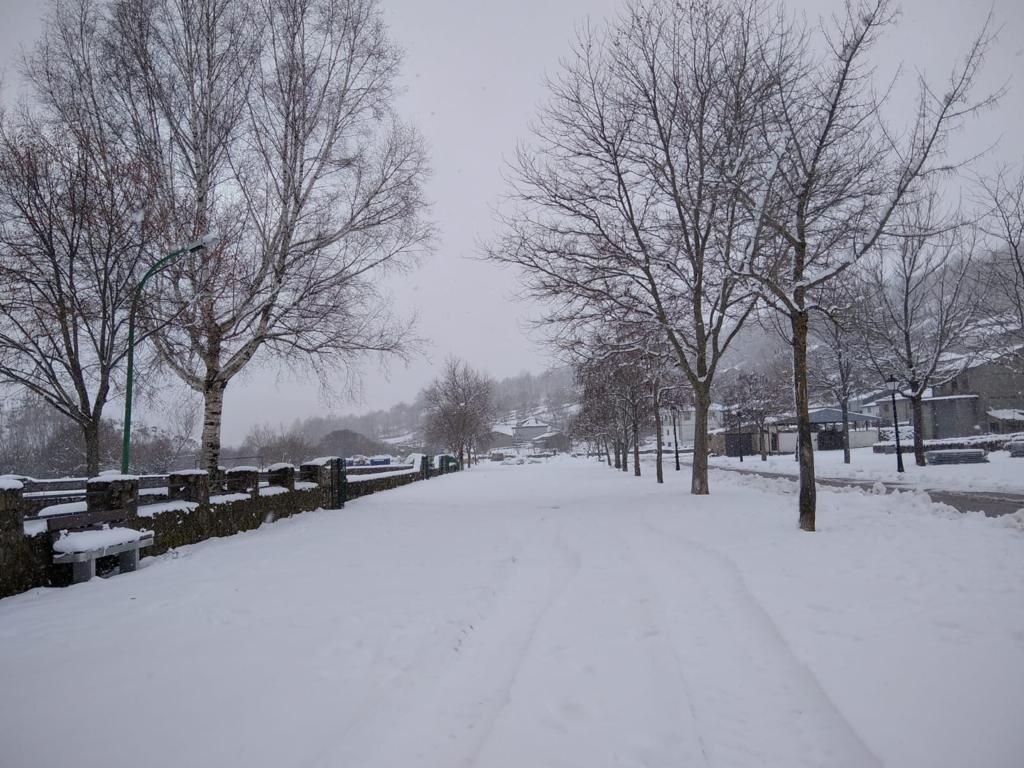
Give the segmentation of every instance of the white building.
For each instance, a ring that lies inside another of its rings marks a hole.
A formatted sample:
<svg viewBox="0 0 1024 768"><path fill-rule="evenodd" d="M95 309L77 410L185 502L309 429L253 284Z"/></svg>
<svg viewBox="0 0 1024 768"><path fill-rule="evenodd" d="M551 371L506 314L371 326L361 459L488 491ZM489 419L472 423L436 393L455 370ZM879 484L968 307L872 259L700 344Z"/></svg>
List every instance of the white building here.
<svg viewBox="0 0 1024 768"><path fill-rule="evenodd" d="M692 449L694 441L695 429L695 408L676 408L676 430L680 449ZM663 447L667 449L674 449L675 443L673 432L672 410L664 407L661 411L662 429L662 439ZM709 409L708 416L708 427L709 431L722 428L725 423L725 408L718 404L712 404Z"/></svg>

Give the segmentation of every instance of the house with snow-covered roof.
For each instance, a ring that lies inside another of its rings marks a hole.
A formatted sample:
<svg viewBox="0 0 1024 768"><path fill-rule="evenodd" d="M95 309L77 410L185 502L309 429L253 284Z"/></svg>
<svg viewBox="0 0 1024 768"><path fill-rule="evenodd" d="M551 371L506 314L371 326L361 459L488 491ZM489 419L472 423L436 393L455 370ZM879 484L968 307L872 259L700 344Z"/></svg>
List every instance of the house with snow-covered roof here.
<svg viewBox="0 0 1024 768"><path fill-rule="evenodd" d="M516 443L526 443L550 431L551 427L536 417L531 417L516 424L513 429L513 437Z"/></svg>
<svg viewBox="0 0 1024 768"><path fill-rule="evenodd" d="M947 381L929 388L922 399L922 423L919 428L925 439L951 438L981 434L1007 434L1024 430L1024 376L1012 367L996 362L984 361L965 368ZM891 397L886 393L880 393L873 403L864 407L864 411L879 415L889 424L892 419ZM897 419L902 424L911 424L913 420L911 402L897 393L896 401Z"/></svg>

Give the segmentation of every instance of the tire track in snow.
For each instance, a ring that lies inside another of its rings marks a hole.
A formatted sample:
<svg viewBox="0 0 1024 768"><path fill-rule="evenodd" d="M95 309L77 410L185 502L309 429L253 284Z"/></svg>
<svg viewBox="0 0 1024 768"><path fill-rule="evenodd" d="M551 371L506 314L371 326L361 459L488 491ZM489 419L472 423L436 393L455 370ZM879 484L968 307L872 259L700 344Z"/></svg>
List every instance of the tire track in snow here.
<svg viewBox="0 0 1024 768"><path fill-rule="evenodd" d="M481 616L453 636L449 646L427 663L421 658L413 663L402 680L390 682L380 698L368 703L366 714L347 728L342 741L311 765L326 767L339 765L380 766L473 766L502 710L508 705L512 686L542 621L579 569L579 560L561 538L560 526L542 519L540 529L518 554L513 569Z"/></svg>
<svg viewBox="0 0 1024 768"><path fill-rule="evenodd" d="M755 599L732 560L691 540L659 529L644 521L644 530L635 534L648 540L644 550L654 556L643 561L651 580L652 594L662 593L657 600L685 665L700 672L689 677L696 690L697 718L706 724L715 721L707 738L711 765L772 765L864 768L881 764L827 694L813 673L797 658L762 605Z"/></svg>

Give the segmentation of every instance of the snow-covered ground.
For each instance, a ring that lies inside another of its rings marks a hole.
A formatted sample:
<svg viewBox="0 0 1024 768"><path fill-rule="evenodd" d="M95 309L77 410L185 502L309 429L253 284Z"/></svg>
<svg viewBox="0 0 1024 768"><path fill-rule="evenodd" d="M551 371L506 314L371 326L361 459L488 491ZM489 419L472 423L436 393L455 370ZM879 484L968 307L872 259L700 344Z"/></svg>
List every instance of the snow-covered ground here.
<svg viewBox="0 0 1024 768"><path fill-rule="evenodd" d="M1020 768L1024 755L1024 533L1020 518L993 520L953 512L911 492L877 496L857 490L820 490L819 533L798 532L792 482L714 471L712 497L687 496L688 472L668 471L666 485L610 470L593 460L563 459L515 467L491 464L357 500L342 510L302 514L242 535L207 542L145 561L138 572L58 590L39 590L0 601L0 764L7 768L60 766L281 766L374 768L680 766Z"/></svg>
<svg viewBox="0 0 1024 768"><path fill-rule="evenodd" d="M924 489L1024 492L1024 458L1011 458L1006 450L989 452L989 462L980 464L941 465L921 467L916 466L912 449L903 455L905 472L901 474L897 471L897 458L895 454L876 454L869 448L851 450L851 465L843 464L843 451L815 451L815 472L820 477L901 483L911 487ZM745 469L794 476L798 474L798 465L792 455L769 456L768 462L762 462L759 455L745 457L742 463L735 457L710 457L711 465ZM672 461L670 454L665 460L666 465Z"/></svg>

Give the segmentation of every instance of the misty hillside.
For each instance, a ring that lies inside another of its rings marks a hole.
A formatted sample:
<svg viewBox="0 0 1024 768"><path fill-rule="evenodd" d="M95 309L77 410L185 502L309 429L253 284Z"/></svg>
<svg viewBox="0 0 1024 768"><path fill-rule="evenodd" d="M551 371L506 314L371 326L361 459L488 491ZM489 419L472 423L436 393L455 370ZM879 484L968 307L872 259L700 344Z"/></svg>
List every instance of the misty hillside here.
<svg viewBox="0 0 1024 768"><path fill-rule="evenodd" d="M222 454L225 465L284 462L299 463L313 456L326 455L344 456L386 454L395 455L425 449L422 428L425 412L425 398L422 390L411 403L400 403L388 409L361 414L329 415L297 420L289 427L260 424L253 426L240 444L224 448ZM572 369L561 366L539 374L524 373L494 382L495 424L513 424L534 417L561 430L567 430L571 416L576 410L578 397L574 387Z"/></svg>

